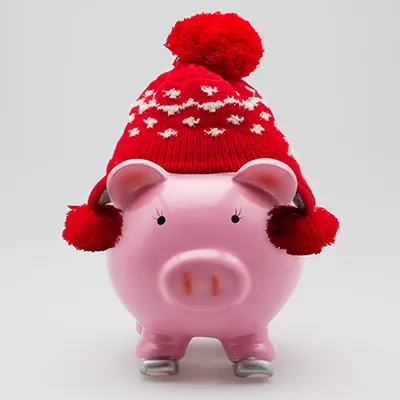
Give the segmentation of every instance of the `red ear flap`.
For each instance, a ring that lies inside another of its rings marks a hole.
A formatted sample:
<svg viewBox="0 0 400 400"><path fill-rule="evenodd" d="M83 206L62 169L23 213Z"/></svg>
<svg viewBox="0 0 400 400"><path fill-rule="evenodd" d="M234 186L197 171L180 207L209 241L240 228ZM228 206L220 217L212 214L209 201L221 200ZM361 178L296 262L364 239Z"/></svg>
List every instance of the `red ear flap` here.
<svg viewBox="0 0 400 400"><path fill-rule="evenodd" d="M321 253L324 247L331 245L335 242L336 235L339 229L339 221L334 215L324 208L316 206L314 197L309 187L300 182L295 196L293 200L294 206L288 205L284 205L276 207L269 212L269 219L267 222L267 234L272 244L276 247L283 250L288 254L296 256L303 256Z"/></svg>
<svg viewBox="0 0 400 400"><path fill-rule="evenodd" d="M292 206L278 206L271 210L269 214L270 218L267 222L267 234L272 244L279 249L285 250L287 254L295 256L304 256L321 253L324 247L331 245L335 242L335 238L339 227L339 222L337 218L323 207L317 207L310 213L305 212L305 210Z"/></svg>
<svg viewBox="0 0 400 400"><path fill-rule="evenodd" d="M297 186L297 180L295 174L286 164L277 160L262 158L247 163L234 175L233 179L238 182L262 189L272 195L276 201L276 205L286 205L291 204L295 195Z"/></svg>
<svg viewBox="0 0 400 400"><path fill-rule="evenodd" d="M119 209L124 210L131 204L135 192L144 187L149 187L161 183L167 179L168 173L162 168L156 164L147 160L136 159L123 162L116 166L109 174L107 180L107 193L112 203Z"/></svg>
<svg viewBox="0 0 400 400"><path fill-rule="evenodd" d="M109 200L106 189L106 176L103 176L96 184L91 191L86 204L76 205L70 205L64 224L64 228L62 234L63 239L70 245L79 250L85 251L96 252L105 251L116 246L121 236L122 232L123 219L120 210L109 204Z"/></svg>

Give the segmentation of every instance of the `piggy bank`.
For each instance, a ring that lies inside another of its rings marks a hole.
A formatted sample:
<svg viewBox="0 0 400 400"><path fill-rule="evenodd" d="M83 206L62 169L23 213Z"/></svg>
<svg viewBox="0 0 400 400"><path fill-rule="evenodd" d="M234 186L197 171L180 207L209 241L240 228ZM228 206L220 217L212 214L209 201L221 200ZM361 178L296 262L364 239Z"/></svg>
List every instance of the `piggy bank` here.
<svg viewBox="0 0 400 400"><path fill-rule="evenodd" d="M127 122L99 181L93 186L85 203L69 206L62 237L78 250L94 252L107 251L107 263L112 283L118 297L137 322L137 329L141 336L135 352L141 361L140 371L144 375L173 375L179 373L179 364L192 338L205 337L219 340L237 377L272 377L275 352L268 334L269 324L289 299L299 280L303 256L320 253L323 248L334 243L339 226L339 220L326 209L317 205L315 196L306 180L288 139L277 126L274 114L260 93L244 79L252 73L260 62L264 50L261 38L251 24L236 14L215 12L198 14L176 22L164 44L175 56L173 67L150 82L130 107Z"/></svg>
<svg viewBox="0 0 400 400"><path fill-rule="evenodd" d="M120 300L137 321L137 329L141 336L136 349L137 356L142 360L140 370L143 375L171 375L179 373L179 364L191 339L197 337L215 338L219 340L233 366L234 374L239 377L261 376L267 378L273 375L272 361L275 355L274 348L268 336L268 325L288 300L299 281L302 262L300 257L291 256L271 245L265 232L267 215L274 206L291 204L296 192L297 183L295 174L286 164L270 159L258 159L247 163L235 173L194 175L168 173L158 165L149 161L137 159L123 162L111 171L107 180L107 191L112 203L123 212L123 234L118 244L107 252L107 262L112 283Z"/></svg>

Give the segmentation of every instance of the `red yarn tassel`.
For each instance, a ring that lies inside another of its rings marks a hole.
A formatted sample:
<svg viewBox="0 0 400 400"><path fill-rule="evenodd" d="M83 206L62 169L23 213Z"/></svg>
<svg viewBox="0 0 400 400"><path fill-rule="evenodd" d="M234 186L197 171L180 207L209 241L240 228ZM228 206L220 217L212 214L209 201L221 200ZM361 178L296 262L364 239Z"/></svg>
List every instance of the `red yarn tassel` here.
<svg viewBox="0 0 400 400"><path fill-rule="evenodd" d="M332 245L335 241L336 235L339 228L339 222L337 218L325 209L320 207L315 208L311 214L306 213L305 211L293 206L279 206L269 212L270 219L267 222L267 234L272 244L279 249L286 250L287 254L297 256L302 256L321 253L322 249L327 246Z"/></svg>
<svg viewBox="0 0 400 400"><path fill-rule="evenodd" d="M110 205L102 205L90 206L86 204L79 206L69 206L70 210L67 214L65 222L65 227L62 234L63 239L70 245L74 246L77 250L89 251L93 252L104 251L114 247L118 242L122 232L123 221L121 211Z"/></svg>

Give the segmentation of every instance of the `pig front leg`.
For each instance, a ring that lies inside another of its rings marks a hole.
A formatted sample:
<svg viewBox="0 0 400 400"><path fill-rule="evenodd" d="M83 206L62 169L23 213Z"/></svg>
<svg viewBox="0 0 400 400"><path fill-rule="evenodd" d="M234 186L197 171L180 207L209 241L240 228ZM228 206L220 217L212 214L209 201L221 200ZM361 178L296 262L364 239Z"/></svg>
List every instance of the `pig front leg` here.
<svg viewBox="0 0 400 400"><path fill-rule="evenodd" d="M186 350L191 338L180 338L149 332L142 328L141 333L141 339L137 345L136 352L137 357L141 359L140 373L143 375L152 376L171 375L175 375L179 373L179 361L184 357Z"/></svg>
<svg viewBox="0 0 400 400"><path fill-rule="evenodd" d="M272 362L275 357L275 350L268 337L268 333L267 329L261 329L253 334L226 340L221 340L221 342L229 359L233 364L234 374L239 377L265 377L270 378L273 374Z"/></svg>

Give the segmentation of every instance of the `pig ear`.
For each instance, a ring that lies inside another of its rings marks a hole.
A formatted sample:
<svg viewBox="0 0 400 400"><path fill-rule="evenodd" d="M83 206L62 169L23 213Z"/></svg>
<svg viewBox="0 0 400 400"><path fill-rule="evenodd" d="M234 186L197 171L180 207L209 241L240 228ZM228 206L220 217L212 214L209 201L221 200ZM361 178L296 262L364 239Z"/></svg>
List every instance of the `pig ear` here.
<svg viewBox="0 0 400 400"><path fill-rule="evenodd" d="M137 191L145 187L149 187L164 182L167 178L168 174L163 168L152 162L145 160L135 159L125 161L117 165L109 174L107 180L107 192L111 202L119 209L124 210L131 204L132 198Z"/></svg>
<svg viewBox="0 0 400 400"><path fill-rule="evenodd" d="M238 182L264 190L273 196L279 205L287 205L293 202L297 188L297 181L296 176L290 167L284 163L277 160L264 158L251 161L246 164L234 175L233 179Z"/></svg>

